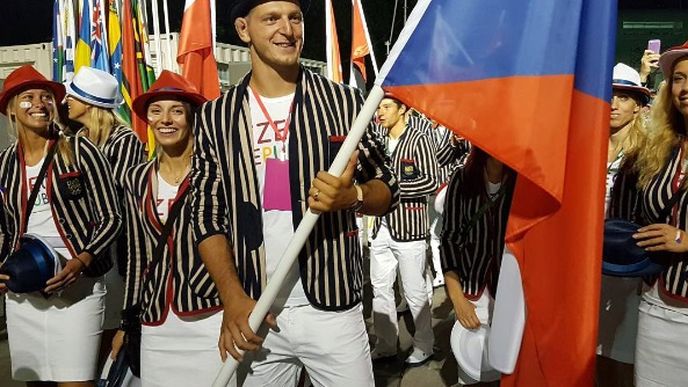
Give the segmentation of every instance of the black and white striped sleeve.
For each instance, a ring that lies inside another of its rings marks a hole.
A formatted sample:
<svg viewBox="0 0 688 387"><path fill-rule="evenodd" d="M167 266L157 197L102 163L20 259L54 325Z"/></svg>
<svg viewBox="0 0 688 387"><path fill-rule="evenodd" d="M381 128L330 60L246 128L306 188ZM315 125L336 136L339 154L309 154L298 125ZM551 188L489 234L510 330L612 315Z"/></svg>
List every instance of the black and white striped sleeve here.
<svg viewBox="0 0 688 387"><path fill-rule="evenodd" d="M133 181L134 171L133 169L128 173L129 177L125 178L124 195L124 207L123 211L126 211L125 222L126 244L126 261L125 278L124 301L123 309L127 309L139 302L141 282L141 276L144 265L144 260L148 257L151 252L147 251L147 244L141 222L141 213L143 210L137 203L136 188L135 190L136 183Z"/></svg>
<svg viewBox="0 0 688 387"><path fill-rule="evenodd" d="M453 175L448 185L445 199L442 229L440 239L440 257L442 272L454 271L458 272L460 263L460 236L463 217L461 211L461 202L459 198L463 177L463 172L460 168Z"/></svg>
<svg viewBox="0 0 688 387"><path fill-rule="evenodd" d="M93 213L91 238L83 250L93 255L94 259L103 256L103 252L110 247L119 234L121 227L121 217L113 178L110 166L105 157L95 145L83 137L75 137L77 148L77 155L79 168L86 186L86 190L91 198L90 202L93 207Z"/></svg>
<svg viewBox="0 0 688 387"><path fill-rule="evenodd" d="M399 205L400 190L399 183L395 175L392 171L390 158L386 155L384 144L374 125L371 123L365 133L358 145L359 153L359 161L357 169L356 178L358 182L363 183L372 179L378 179L387 185L390 191L391 197L390 205L386 213L393 211Z"/></svg>
<svg viewBox="0 0 688 387"><path fill-rule="evenodd" d="M452 132L448 129L446 132L447 140L443 139L441 146L437 150L436 156L437 156L438 167L444 167L455 163L470 150L470 146L469 142L463 139L458 141L458 143L454 143L452 139Z"/></svg>
<svg viewBox="0 0 688 387"><path fill-rule="evenodd" d="M194 129L194 147L193 165L191 179L192 190L191 195L192 220L194 227L195 244L199 244L209 237L217 234L230 235L229 213L226 201L225 187L222 180L219 157L216 152L218 139L215 135L216 131L215 125L225 119L222 99L204 104L196 117Z"/></svg>
<svg viewBox="0 0 688 387"><path fill-rule="evenodd" d="M117 183L120 187L124 187L124 182L127 171L133 167L146 161L146 156L143 144L132 130L127 128L128 130L122 135L118 139L110 148L107 156L111 163L112 167L113 175Z"/></svg>

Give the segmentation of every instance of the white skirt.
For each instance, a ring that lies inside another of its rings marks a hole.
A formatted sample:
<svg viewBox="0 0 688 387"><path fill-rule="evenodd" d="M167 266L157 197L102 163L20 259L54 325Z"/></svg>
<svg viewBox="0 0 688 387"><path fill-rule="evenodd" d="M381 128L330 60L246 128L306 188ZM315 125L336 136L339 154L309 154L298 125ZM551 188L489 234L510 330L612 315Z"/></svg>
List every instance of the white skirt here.
<svg viewBox="0 0 688 387"><path fill-rule="evenodd" d="M621 362L629 364L634 364L635 346L638 322L638 308L641 300L640 291L642 287L642 280L638 278L630 278L603 276L601 290L599 328L597 354Z"/></svg>
<svg viewBox="0 0 688 387"><path fill-rule="evenodd" d="M635 381L636 387L647 387L684 386L688 385L688 305L683 306L673 301L665 300L658 294L657 285L645 293L639 307L639 317L635 361Z"/></svg>
<svg viewBox="0 0 688 387"><path fill-rule="evenodd" d="M104 312L104 298L106 291L102 279L96 279L83 277L62 293L46 299L40 293L21 294L7 293L7 326L13 379L20 381L54 381L58 382L79 381L90 381L95 379Z"/></svg>
<svg viewBox="0 0 688 387"><path fill-rule="evenodd" d="M164 323L158 326L142 326L141 351L141 379L143 387L210 387L222 365L218 347L219 334L222 321L222 311L190 317L180 317L170 310Z"/></svg>

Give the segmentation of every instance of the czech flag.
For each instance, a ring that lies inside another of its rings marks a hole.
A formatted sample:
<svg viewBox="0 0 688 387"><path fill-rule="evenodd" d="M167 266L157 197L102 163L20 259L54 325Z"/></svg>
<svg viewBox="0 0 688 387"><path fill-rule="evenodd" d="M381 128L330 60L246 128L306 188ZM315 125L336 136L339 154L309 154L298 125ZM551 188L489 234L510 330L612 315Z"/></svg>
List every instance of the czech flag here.
<svg viewBox="0 0 688 387"><path fill-rule="evenodd" d="M516 256L521 270L527 310L525 331L515 373L503 377L502 386L540 387L593 386L600 286L606 154L608 137L612 66L614 56L617 2L593 0L554 1L550 0L419 0L376 83L408 104L461 135L517 171L518 178L507 230L507 243Z"/></svg>

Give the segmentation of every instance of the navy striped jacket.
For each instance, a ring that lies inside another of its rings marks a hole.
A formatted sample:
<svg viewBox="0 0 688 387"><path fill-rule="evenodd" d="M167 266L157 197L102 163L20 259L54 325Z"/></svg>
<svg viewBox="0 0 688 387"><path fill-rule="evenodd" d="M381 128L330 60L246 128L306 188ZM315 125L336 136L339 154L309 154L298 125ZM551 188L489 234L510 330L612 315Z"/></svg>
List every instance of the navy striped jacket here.
<svg viewBox="0 0 688 387"><path fill-rule="evenodd" d="M139 302L141 310L141 320L144 324L156 325L164 322L170 307L179 315L192 315L220 308L219 294L199 256L194 241L189 194L185 196L180 213L167 240L162 259L153 267L149 267L153 253L160 237L164 224L159 218L157 208L158 189L157 160L153 160L147 163L136 166L129 171L125 184L127 260L125 280L125 309ZM182 182L179 188L178 197L189 188L189 177ZM146 287L141 290L145 280Z"/></svg>
<svg viewBox="0 0 688 387"><path fill-rule="evenodd" d="M434 148L430 138L424 134L407 126L405 130L400 137L399 142L391 156L393 168L399 179L401 201L399 207L385 216L391 237L398 241L412 241L425 239L429 234L428 200L430 195L435 193L439 186L437 165ZM382 223L382 217L377 217L373 229L373 238L376 237ZM387 129L381 129L387 141Z"/></svg>
<svg viewBox="0 0 688 387"><path fill-rule="evenodd" d="M48 169L46 179L46 189L56 227L72 257L84 252L90 253L94 259L84 273L96 277L107 272L113 265L107 250L120 232L121 220L111 169L107 161L98 148L87 139L80 137L61 137L58 141L69 141L73 143L75 163L66 163L57 151L52 163ZM21 148L16 142L0 154L0 188L3 210L0 214L0 235L2 239L2 251L0 258L4 261L10 253L18 247L19 238L24 232L24 211L29 194L25 174L25 163Z"/></svg>
<svg viewBox="0 0 688 387"><path fill-rule="evenodd" d="M266 279L260 196L256 169L253 163L253 132L247 89L250 73L243 80L218 99L203 105L196 120L194 164L192 170L192 221L195 228L196 244L215 234L225 235L233 249L234 263L246 293L253 298L259 297ZM328 170L362 105L362 96L353 89L330 81L302 68L295 93L293 117L289 131L289 167L294 228L299 224L307 208L308 190L318 171ZM299 256L300 275L306 295L313 306L326 310L342 310L351 308L361 301L363 281L363 264L354 211L339 211L321 215ZM376 178L387 184L392 195L391 211L398 204L399 189L379 136L371 124L358 146L360 153L355 179L360 183Z"/></svg>

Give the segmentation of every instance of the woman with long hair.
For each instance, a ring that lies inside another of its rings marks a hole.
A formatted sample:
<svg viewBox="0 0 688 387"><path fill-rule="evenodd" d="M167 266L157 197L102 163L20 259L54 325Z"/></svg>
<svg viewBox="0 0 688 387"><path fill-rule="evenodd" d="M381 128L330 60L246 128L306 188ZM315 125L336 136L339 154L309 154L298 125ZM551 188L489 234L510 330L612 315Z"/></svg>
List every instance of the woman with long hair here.
<svg viewBox="0 0 688 387"><path fill-rule="evenodd" d="M64 95L64 88L61 84L49 81L29 65L18 68L9 75L0 94L0 112L8 116L10 124L16 131L17 141L0 154L0 185L2 189L2 206L0 220L0 238L3 242L0 257L4 262L10 253L20 248L19 238L28 233L39 235L66 261L61 272L47 282L42 293L7 293L7 323L13 379L27 381L28 386L55 385L42 382L56 382L60 387L92 386L96 375L97 354L102 330L104 287L102 276L112 266L105 254L119 232L121 223L110 166L94 144L83 138L66 137L56 125L57 113L56 104ZM36 200L30 213L25 213L27 202L44 165L46 173L42 184L36 184ZM0 282L0 292L7 292L7 286Z"/></svg>
<svg viewBox="0 0 688 387"><path fill-rule="evenodd" d="M613 69L612 94L611 106L605 207L607 218L625 219L639 224L643 223L641 211L641 196L637 186L637 174L633 169L635 160L639 151L646 144L645 117L642 112L643 107L650 101L650 90L642 86L639 73L629 66L619 62ZM633 387L633 368L639 304L640 300L639 292L642 282L639 278L603 276L601 287L597 369L597 382L603 386Z"/></svg>
<svg viewBox="0 0 688 387"><path fill-rule="evenodd" d="M141 323L140 369L143 386L210 386L221 365L221 360L216 351L222 318L222 308L217 291L196 250L190 211L191 196L189 182L193 150L193 124L194 110L206 99L182 76L164 70L150 90L134 101L133 110L150 125L157 145L156 158L129 171L125 183L128 246L123 329ZM113 342L113 353L118 352L122 345L125 331L120 331Z"/></svg>
<svg viewBox="0 0 688 387"><path fill-rule="evenodd" d="M71 81L66 84L66 98L68 118L84 126L77 134L86 137L98 147L107 159L112 170L120 209L124 206L123 186L126 171L134 166L145 162L146 158L143 144L132 130L121 122L113 112L120 106L119 84L114 76L101 70L85 66L80 68ZM126 248L126 239L123 232L110 250L111 258L116 266L104 276L107 289L105 303L105 315L104 330L100 356L102 360L110 349L110 344L120 322L119 313L123 298L123 282ZM122 211L124 224L126 213Z"/></svg>
<svg viewBox="0 0 688 387"><path fill-rule="evenodd" d="M636 386L683 386L688 378L688 254L688 238L685 231L688 226L688 178L688 60L688 45L667 50L660 58L660 66L667 83L661 87L653 104L648 132L648 144L639 150L635 164L638 174L638 186L642 189L643 213L649 225L639 229L635 236L638 245L649 251L669 253L671 257L667 268L644 289L639 308L639 316L635 358L635 372ZM661 213L669 214L660 218Z"/></svg>
<svg viewBox="0 0 688 387"><path fill-rule="evenodd" d="M440 249L442 268L444 274L446 290L455 310L457 323L465 329L476 329L483 325L489 325L502 255L507 221L516 178L515 172L477 147L473 147L465 165L454 172L447 189ZM462 385L478 383L459 366L459 382Z"/></svg>

